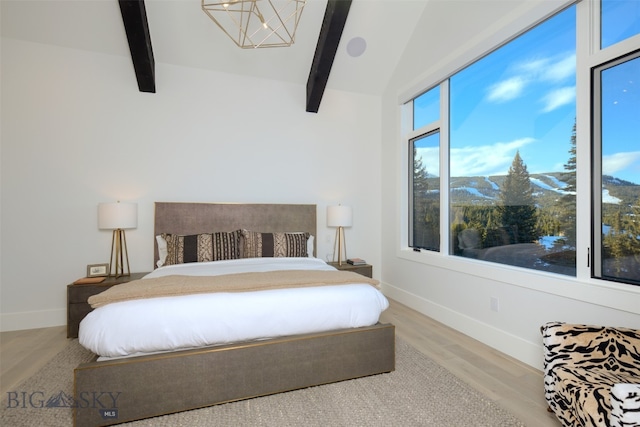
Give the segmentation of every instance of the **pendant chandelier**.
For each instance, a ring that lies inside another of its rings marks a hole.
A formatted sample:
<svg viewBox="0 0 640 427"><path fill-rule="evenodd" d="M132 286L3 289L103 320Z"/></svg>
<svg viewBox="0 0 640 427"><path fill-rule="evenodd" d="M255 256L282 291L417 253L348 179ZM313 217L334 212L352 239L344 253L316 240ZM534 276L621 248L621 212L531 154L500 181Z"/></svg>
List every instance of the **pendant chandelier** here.
<svg viewBox="0 0 640 427"><path fill-rule="evenodd" d="M295 40L295 34L306 0L202 0L202 9L240 48L286 47L292 45Z"/></svg>

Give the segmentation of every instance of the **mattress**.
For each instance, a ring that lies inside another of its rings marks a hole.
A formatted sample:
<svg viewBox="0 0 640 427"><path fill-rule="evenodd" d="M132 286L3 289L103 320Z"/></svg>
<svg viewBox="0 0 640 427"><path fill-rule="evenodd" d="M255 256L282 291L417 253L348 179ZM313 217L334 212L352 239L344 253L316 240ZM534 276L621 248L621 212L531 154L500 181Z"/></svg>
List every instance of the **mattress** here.
<svg viewBox="0 0 640 427"><path fill-rule="evenodd" d="M99 360L265 339L285 336L375 325L389 303L380 291L369 284L359 283L355 274L354 283L342 285L240 292L226 292L151 298L113 303L98 308L87 315L80 324L79 343L99 356ZM249 258L234 260L172 265L159 268L144 278L174 275L194 275L199 276L284 270L336 270L318 258Z"/></svg>

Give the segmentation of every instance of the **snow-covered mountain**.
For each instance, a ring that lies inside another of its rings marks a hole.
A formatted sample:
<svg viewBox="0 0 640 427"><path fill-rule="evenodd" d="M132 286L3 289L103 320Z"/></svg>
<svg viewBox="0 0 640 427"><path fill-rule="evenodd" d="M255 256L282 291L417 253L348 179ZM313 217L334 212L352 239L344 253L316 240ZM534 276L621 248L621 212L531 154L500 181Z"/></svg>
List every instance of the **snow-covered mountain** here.
<svg viewBox="0 0 640 427"><path fill-rule="evenodd" d="M462 202L477 205L490 205L499 201L501 188L506 176L497 176L483 177L478 176L474 177L453 177L450 181L450 187L453 195L458 203ZM560 197L571 194L575 195L575 191L567 191L567 185L568 174L561 172L542 174L531 174L530 178L535 197L541 205L552 204L557 201ZM630 201L640 199L640 185L609 176L603 176L603 203L612 204L620 204L625 200ZM435 192L439 188L438 177L428 177L429 192Z"/></svg>

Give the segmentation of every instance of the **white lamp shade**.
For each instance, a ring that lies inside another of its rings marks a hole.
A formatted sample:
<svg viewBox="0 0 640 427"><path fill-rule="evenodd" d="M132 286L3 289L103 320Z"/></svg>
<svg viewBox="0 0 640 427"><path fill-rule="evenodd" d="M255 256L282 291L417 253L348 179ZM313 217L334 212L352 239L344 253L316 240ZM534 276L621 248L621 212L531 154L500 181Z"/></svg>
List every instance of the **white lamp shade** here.
<svg viewBox="0 0 640 427"><path fill-rule="evenodd" d="M352 211L351 207L339 205L337 206L327 206L327 225L330 227L352 227Z"/></svg>
<svg viewBox="0 0 640 427"><path fill-rule="evenodd" d="M137 203L123 203L117 202L115 203L100 203L98 206L98 223L99 229L132 229L137 227Z"/></svg>

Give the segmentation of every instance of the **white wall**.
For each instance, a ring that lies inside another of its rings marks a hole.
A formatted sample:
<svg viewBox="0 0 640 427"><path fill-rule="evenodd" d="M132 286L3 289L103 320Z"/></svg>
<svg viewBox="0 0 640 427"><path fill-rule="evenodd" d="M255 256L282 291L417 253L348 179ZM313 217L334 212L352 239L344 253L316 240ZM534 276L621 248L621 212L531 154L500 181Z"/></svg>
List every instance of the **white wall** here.
<svg viewBox="0 0 640 427"><path fill-rule="evenodd" d="M138 202L139 213L138 229L126 231L131 271L149 271L153 263L153 201L190 201L279 203L310 203L318 205L318 256L323 258L333 250L334 229L325 227L326 205L340 203L353 206L354 223L345 233L350 255L362 257L379 267L380 227L380 98L327 90L318 114L305 113L306 87L156 63L157 94L139 93L130 57L120 57L2 38L1 222L0 286L2 331L66 324L66 285L85 274L87 264L109 262L111 232L97 230L97 203L117 200Z"/></svg>
<svg viewBox="0 0 640 427"><path fill-rule="evenodd" d="M400 120L400 105L475 59L509 37L514 36L569 2L562 0L547 1L537 0L524 2L482 1L448 2L430 2L427 7L383 97L382 106L382 275L383 287L387 295L411 307L537 368L542 368L542 349L539 328L544 322L558 320L562 321L640 327L640 287L599 282L585 278L578 279L549 274L538 274L524 270L426 252L416 253L403 246L405 229L400 225L407 222L406 199L407 189L402 178L408 160L401 155L404 141L401 137ZM578 150L588 150L589 139L578 137ZM500 300L500 311L491 311L490 304L492 296Z"/></svg>

